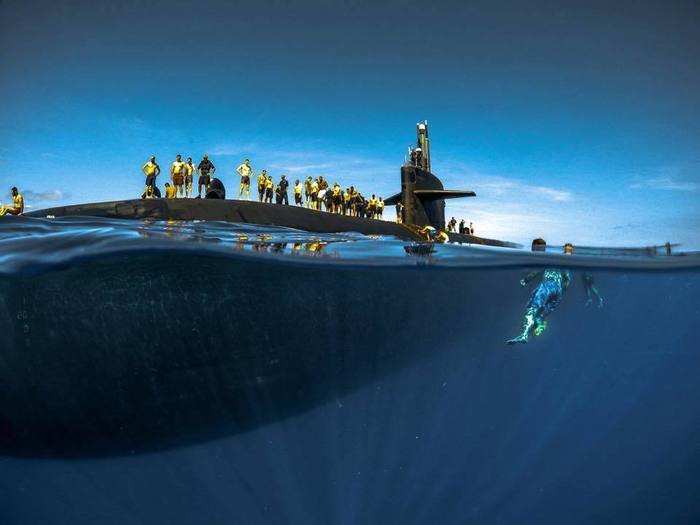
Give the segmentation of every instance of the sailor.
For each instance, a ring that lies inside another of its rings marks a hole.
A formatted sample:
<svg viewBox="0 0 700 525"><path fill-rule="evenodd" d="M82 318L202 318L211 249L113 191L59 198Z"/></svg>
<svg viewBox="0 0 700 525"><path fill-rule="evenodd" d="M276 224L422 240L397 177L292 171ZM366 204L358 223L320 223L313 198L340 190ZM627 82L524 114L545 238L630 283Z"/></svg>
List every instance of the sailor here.
<svg viewBox="0 0 700 525"><path fill-rule="evenodd" d="M329 186L327 181L322 177L324 176L319 176L318 179L319 192L321 190L328 189Z"/></svg>
<svg viewBox="0 0 700 525"><path fill-rule="evenodd" d="M422 160L423 156L422 149L418 146L414 151L415 155L414 164L417 167L422 167Z"/></svg>
<svg viewBox="0 0 700 525"><path fill-rule="evenodd" d="M331 212L336 213L340 213L341 211L342 200L343 200L342 194L342 190L338 182L335 182L332 189L331 200Z"/></svg>
<svg viewBox="0 0 700 525"><path fill-rule="evenodd" d="M334 208L332 188L326 189L319 192L319 198L323 193L323 202L325 206L327 212L331 212L332 214Z"/></svg>
<svg viewBox="0 0 700 525"><path fill-rule="evenodd" d="M376 205L376 212L379 219L382 219L383 216L384 204L382 197L378 197Z"/></svg>
<svg viewBox="0 0 700 525"><path fill-rule="evenodd" d="M265 202L268 203L272 203L273 196L274 190L274 183L272 178L269 174L266 179L265 188Z"/></svg>
<svg viewBox="0 0 700 525"><path fill-rule="evenodd" d="M257 185L259 197L259 201L262 202L265 200L265 192L267 180L267 171L263 169L258 176L257 181Z"/></svg>
<svg viewBox="0 0 700 525"><path fill-rule="evenodd" d="M428 225L418 230L418 233L422 236L428 241L432 241L437 234L437 233L436 229L432 226Z"/></svg>
<svg viewBox="0 0 700 525"><path fill-rule="evenodd" d="M156 162L156 156L151 156L148 162L143 165L141 169L146 177L145 184L146 187L151 186L156 187L156 177L160 174L161 170L159 166Z"/></svg>
<svg viewBox="0 0 700 525"><path fill-rule="evenodd" d="M193 188L193 175L195 170L191 156L187 160L184 165L184 178L185 176L184 185L185 197L190 198L192 194Z"/></svg>
<svg viewBox="0 0 700 525"><path fill-rule="evenodd" d="M154 192L154 187L152 186L147 186L145 191L143 195L142 196L143 199L153 199L157 198L157 197Z"/></svg>
<svg viewBox="0 0 700 525"><path fill-rule="evenodd" d="M342 214L344 215L348 215L350 210L350 206L351 196L350 188L346 188L342 195Z"/></svg>
<svg viewBox="0 0 700 525"><path fill-rule="evenodd" d="M403 205L401 201L396 202L396 219L397 223L402 223L403 221Z"/></svg>
<svg viewBox="0 0 700 525"><path fill-rule="evenodd" d="M439 230L433 239L435 243L445 243L449 242L449 235L443 230Z"/></svg>
<svg viewBox="0 0 700 525"><path fill-rule="evenodd" d="M304 205L303 204L303 187L299 179L298 178L295 182L294 189L294 193L295 205L300 206Z"/></svg>
<svg viewBox="0 0 700 525"><path fill-rule="evenodd" d="M239 197L244 197L249 200L250 196L250 184L251 180L252 170L249 159L244 159L243 163L239 165L236 169L237 172L240 176L240 186Z"/></svg>
<svg viewBox="0 0 700 525"><path fill-rule="evenodd" d="M287 191L289 183L287 179L286 180L286 175L281 175L281 178L278 187L280 198L280 204L288 205L288 196Z"/></svg>
<svg viewBox="0 0 700 525"><path fill-rule="evenodd" d="M457 222L455 218L453 216L448 223L448 231L453 232L455 231Z"/></svg>
<svg viewBox="0 0 700 525"><path fill-rule="evenodd" d="M170 185L170 183L166 182L165 185L165 198L168 199L172 199L176 197L176 194L175 187Z"/></svg>
<svg viewBox="0 0 700 525"><path fill-rule="evenodd" d="M458 230L458 231L460 234L464 234L465 232L465 228L466 228L464 219L461 219L459 223Z"/></svg>
<svg viewBox="0 0 700 525"><path fill-rule="evenodd" d="M367 212L369 216L369 218L375 218L376 213L377 201L376 197L373 193L371 197L369 200L367 207Z"/></svg>
<svg viewBox="0 0 700 525"><path fill-rule="evenodd" d="M17 187L12 187L11 190L12 201L12 205L7 206L3 205L0 205L0 216L4 216L8 214L17 216L22 214L24 210L24 199L22 195L18 191Z"/></svg>
<svg viewBox="0 0 700 525"><path fill-rule="evenodd" d="M320 209L320 204L318 201L319 183L317 179L311 180L309 196L310 200L311 208L316 209Z"/></svg>
<svg viewBox="0 0 700 525"><path fill-rule="evenodd" d="M174 185L176 190L177 196L185 196L185 189L184 185L185 181L185 163L181 159L181 155L178 154L175 161L171 165L170 172L171 180Z"/></svg>
<svg viewBox="0 0 700 525"><path fill-rule="evenodd" d="M203 186L205 190L205 195L211 181L211 176L215 171L215 167L209 159L207 154L205 154L199 164L197 168L199 172L198 185L198 197L201 198L201 193Z"/></svg>
<svg viewBox="0 0 700 525"><path fill-rule="evenodd" d="M311 206L311 201L312 185L313 181L311 176L308 176L304 184L305 188L305 198L306 206L309 207Z"/></svg>
<svg viewBox="0 0 700 525"><path fill-rule="evenodd" d="M473 224L474 223L470 222L469 227L469 231L467 233L471 234L469 235L474 235L474 229Z"/></svg>

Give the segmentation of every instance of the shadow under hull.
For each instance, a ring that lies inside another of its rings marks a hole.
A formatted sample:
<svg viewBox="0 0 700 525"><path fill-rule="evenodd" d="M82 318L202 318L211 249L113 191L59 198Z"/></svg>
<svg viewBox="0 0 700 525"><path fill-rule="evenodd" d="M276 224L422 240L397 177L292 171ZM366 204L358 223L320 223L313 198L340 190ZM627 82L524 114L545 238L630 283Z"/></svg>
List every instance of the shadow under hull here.
<svg viewBox="0 0 700 525"><path fill-rule="evenodd" d="M79 262L70 268L0 281L0 328L4 340L0 365L4 393L0 401L0 454L27 457L92 457L140 453L225 436L303 412L446 348L466 314L460 309L449 312L429 307L430 297L460 305L478 301L478 292L447 277L438 280L426 269L365 269L281 264L276 261L222 258L189 254L130 254Z"/></svg>

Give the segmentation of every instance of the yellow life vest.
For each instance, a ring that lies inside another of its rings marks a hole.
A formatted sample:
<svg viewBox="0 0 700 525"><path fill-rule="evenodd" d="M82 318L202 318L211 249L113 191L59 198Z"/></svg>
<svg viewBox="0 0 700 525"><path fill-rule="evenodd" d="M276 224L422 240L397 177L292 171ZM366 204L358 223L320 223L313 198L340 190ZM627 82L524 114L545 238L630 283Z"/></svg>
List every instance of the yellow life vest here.
<svg viewBox="0 0 700 525"><path fill-rule="evenodd" d="M173 174L177 174L182 173L185 163L176 161L172 163L171 170Z"/></svg>
<svg viewBox="0 0 700 525"><path fill-rule="evenodd" d="M302 188L303 190L301 183L300 183L296 185L295 184L294 191L295 195L301 195L302 193Z"/></svg>
<svg viewBox="0 0 700 525"><path fill-rule="evenodd" d="M142 169L148 177L154 174L155 174L157 165L149 161L142 168Z"/></svg>

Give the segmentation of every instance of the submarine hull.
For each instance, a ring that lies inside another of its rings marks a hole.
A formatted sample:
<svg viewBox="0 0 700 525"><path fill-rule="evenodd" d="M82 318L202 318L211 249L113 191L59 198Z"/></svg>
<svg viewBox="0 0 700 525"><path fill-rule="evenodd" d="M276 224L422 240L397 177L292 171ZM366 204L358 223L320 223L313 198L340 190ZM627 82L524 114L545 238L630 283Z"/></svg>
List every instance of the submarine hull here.
<svg viewBox="0 0 700 525"><path fill-rule="evenodd" d="M286 227L317 233L356 232L369 235L386 235L409 241L423 240L414 230L404 225L389 221L345 216L294 206L268 204L251 201L212 199L135 199L129 200L79 204L51 208L25 213L30 217L42 217L87 216L126 219L179 220L200 220L267 225ZM506 247L517 247L518 245L509 242L473 236L454 236L456 242Z"/></svg>

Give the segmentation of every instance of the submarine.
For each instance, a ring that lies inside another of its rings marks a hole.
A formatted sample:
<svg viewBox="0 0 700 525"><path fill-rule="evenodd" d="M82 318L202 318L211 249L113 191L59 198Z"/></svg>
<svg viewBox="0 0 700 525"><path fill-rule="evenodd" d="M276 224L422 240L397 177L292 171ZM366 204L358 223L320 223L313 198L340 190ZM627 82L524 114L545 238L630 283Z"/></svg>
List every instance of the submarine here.
<svg viewBox="0 0 700 525"><path fill-rule="evenodd" d="M425 226L431 226L437 230L445 230L445 199L476 197L475 191L446 190L438 177L431 172L430 143L427 120L416 124L417 139L414 147L409 148L409 156L400 171L401 181L400 192L385 200L385 205L395 205L400 202L403 206L403 219L401 223L342 215L295 206L270 204L246 200L226 199L225 185L218 179L213 179L204 199L192 198L164 199L137 199L70 205L50 208L24 213L29 217L50 217L83 216L128 219L175 220L180 221L203 220L287 227L317 233L356 232L369 235L386 235L409 241L422 241L426 239L418 231ZM506 241L450 232L449 242L513 248L521 248L519 244Z"/></svg>
<svg viewBox="0 0 700 525"><path fill-rule="evenodd" d="M425 363L477 329L468 305L479 304L481 291L458 270L442 269L440 280L422 268L359 268L261 259L235 253L225 256L176 249L114 253L78 259L50 270L16 274L10 279L0 278L0 332L4 334L0 372L4 379L0 407L0 457L99 458L147 453L204 442L246 432L271 422L289 419L409 367ZM353 231L394 236L411 242L420 239L418 229L425 224L444 229L444 198L471 196L472 192L446 190L430 169L427 124L418 125L418 142L401 171L401 191L391 199L404 202L404 223L348 217L303 208L225 199L223 183L213 183L207 199L137 200L67 206L25 214L34 217L76 215L135 219L210 220L286 226L314 232ZM496 294L507 294L507 282L494 276L478 281ZM511 243L454 234L451 241L507 246ZM435 308L435 298L451 308Z"/></svg>
<svg viewBox="0 0 700 525"><path fill-rule="evenodd" d="M273 422L283 421L381 381L407 367L428 366L437 354L446 352L478 330L480 319L469 310L482 299L483 285L497 295L509 294L509 283L494 273L474 281L457 269L440 270L440 278L422 268L344 267L298 262L294 264L236 254L226 257L187 251L116 253L80 259L46 272L20 274L0 281L0 329L3 339L0 373L3 378L3 394L0 398L0 456L56 458L104 458L150 453L237 435Z"/></svg>

